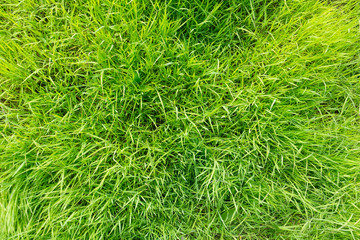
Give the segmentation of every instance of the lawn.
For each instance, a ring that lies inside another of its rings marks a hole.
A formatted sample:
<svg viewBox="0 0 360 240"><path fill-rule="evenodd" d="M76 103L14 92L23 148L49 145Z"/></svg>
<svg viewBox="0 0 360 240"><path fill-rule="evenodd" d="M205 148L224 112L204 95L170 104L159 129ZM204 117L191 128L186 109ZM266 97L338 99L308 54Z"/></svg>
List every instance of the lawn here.
<svg viewBox="0 0 360 240"><path fill-rule="evenodd" d="M360 1L352 0L54 0L0 0L0 239L82 239L86 240L131 239L229 239L240 240L273 239L360 239Z"/></svg>

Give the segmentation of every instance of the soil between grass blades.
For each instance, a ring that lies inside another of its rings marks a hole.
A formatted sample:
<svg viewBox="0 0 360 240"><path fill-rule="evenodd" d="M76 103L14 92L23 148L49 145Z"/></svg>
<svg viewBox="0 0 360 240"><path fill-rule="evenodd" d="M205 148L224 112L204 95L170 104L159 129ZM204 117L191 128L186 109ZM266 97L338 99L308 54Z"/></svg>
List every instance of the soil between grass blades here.
<svg viewBox="0 0 360 240"><path fill-rule="evenodd" d="M174 0L88 1L3 0L0 4L0 239L360 239L359 177L360 169L360 81L360 4L356 1L275 0L183 1Z"/></svg>

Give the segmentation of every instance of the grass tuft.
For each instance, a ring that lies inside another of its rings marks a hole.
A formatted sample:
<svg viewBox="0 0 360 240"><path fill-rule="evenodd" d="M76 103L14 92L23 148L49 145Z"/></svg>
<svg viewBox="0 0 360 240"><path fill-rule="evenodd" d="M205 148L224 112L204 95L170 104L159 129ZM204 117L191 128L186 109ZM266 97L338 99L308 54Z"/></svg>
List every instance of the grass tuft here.
<svg viewBox="0 0 360 240"><path fill-rule="evenodd" d="M11 239L360 239L360 81L360 5L357 0L320 1L316 0L232 0L226 1L204 0L148 0L114 1L81 0L67 1L41 0L3 0L0 4L0 239Z"/></svg>

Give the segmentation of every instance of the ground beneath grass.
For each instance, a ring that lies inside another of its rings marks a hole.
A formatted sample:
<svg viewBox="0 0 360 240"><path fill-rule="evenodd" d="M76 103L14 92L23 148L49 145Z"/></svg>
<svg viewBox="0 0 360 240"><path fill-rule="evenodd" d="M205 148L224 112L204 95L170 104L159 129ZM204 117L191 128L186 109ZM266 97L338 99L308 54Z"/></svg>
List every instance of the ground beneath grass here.
<svg viewBox="0 0 360 240"><path fill-rule="evenodd" d="M0 239L297 239L360 239L360 3L356 0L227 0L123 0L71 0L1 0L0 5Z"/></svg>

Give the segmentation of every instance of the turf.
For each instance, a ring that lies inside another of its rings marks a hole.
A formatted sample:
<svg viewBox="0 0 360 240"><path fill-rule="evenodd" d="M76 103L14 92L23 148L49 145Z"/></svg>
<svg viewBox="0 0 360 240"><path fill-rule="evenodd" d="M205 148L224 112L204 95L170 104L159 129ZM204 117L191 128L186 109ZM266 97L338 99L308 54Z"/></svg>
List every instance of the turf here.
<svg viewBox="0 0 360 240"><path fill-rule="evenodd" d="M126 0L73 0L1 0L0 5L0 239L297 239L360 239L360 5L357 0L322 1L318 0Z"/></svg>

